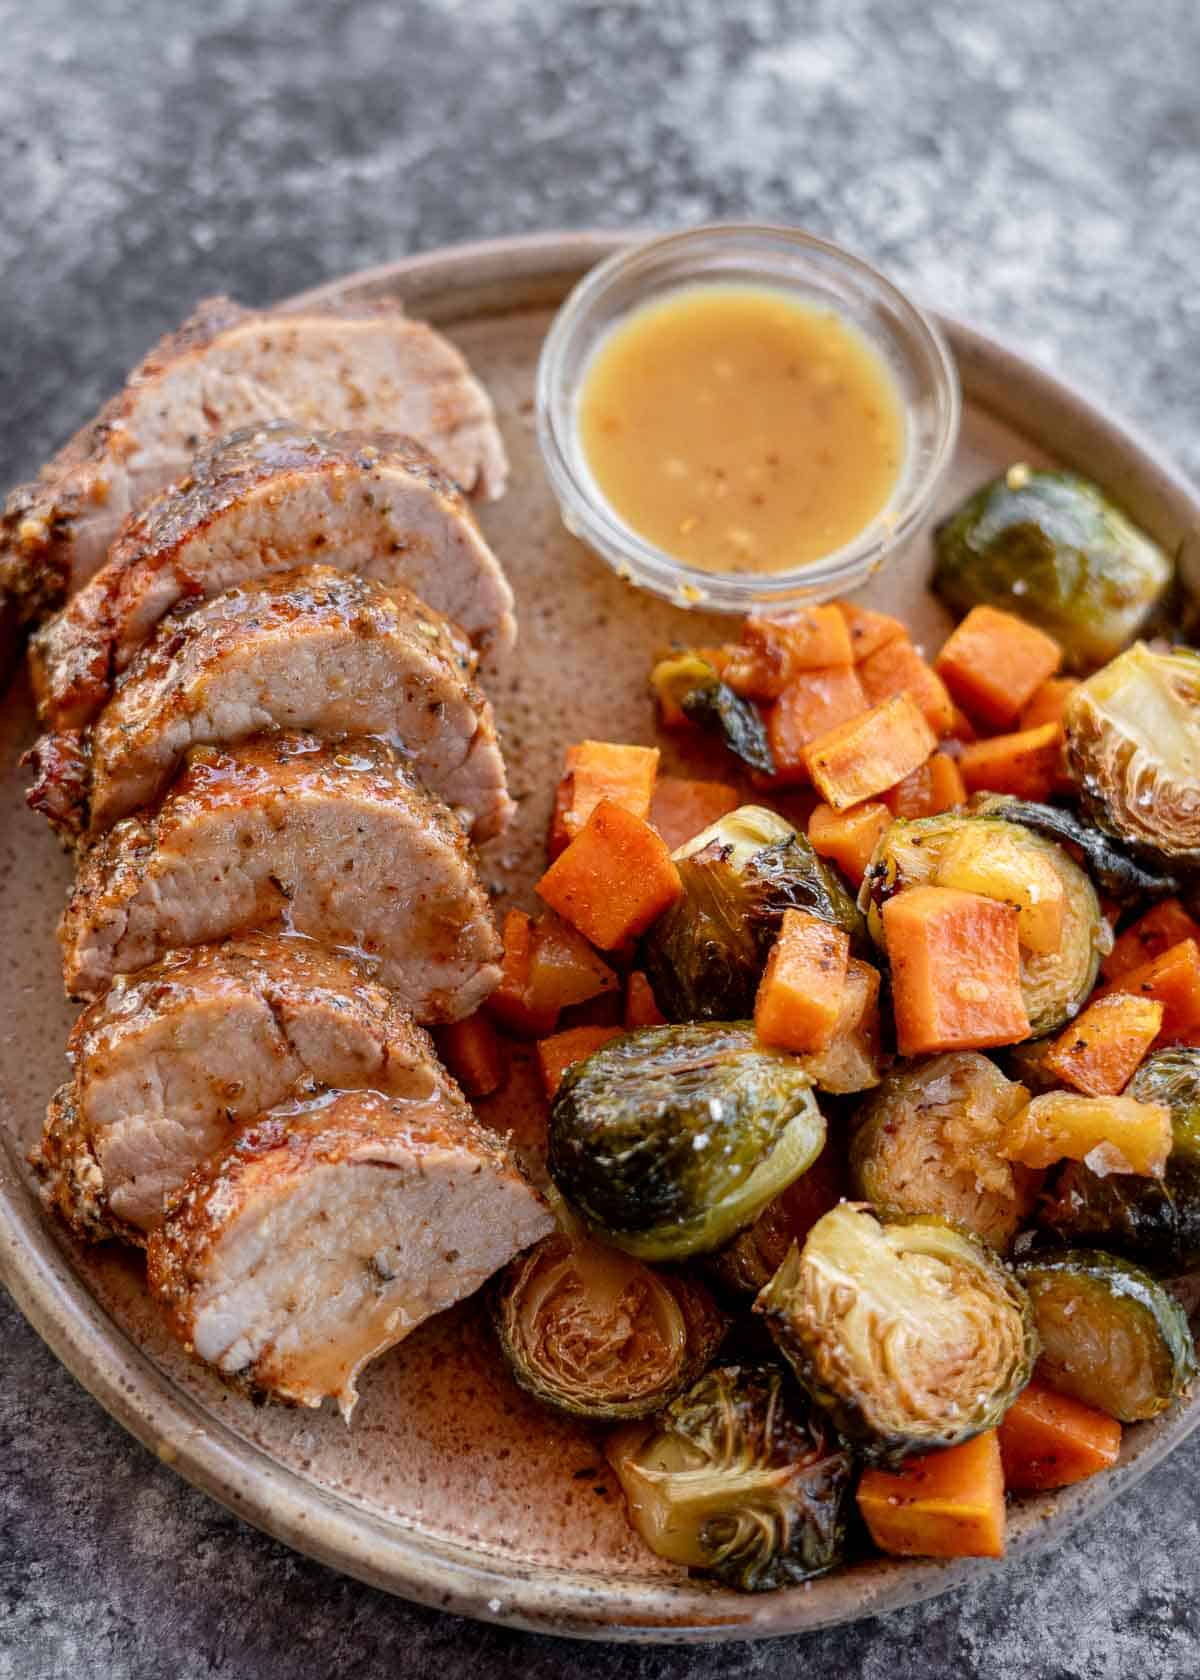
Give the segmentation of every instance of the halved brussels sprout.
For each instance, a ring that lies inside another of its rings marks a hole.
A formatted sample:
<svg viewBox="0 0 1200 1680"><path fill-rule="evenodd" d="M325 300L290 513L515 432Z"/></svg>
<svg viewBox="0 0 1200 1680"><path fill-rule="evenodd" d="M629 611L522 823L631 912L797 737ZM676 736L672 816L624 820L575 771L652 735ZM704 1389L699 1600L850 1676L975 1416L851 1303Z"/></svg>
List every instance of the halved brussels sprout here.
<svg viewBox="0 0 1200 1680"><path fill-rule="evenodd" d="M1184 648L1156 651L1139 642L1072 692L1064 713L1068 766L1092 817L1111 833L1161 856L1190 865L1200 864L1200 654Z"/></svg>
<svg viewBox="0 0 1200 1680"><path fill-rule="evenodd" d="M657 1273L641 1261L592 1240L560 1231L553 1233L509 1264L497 1280L492 1297L493 1316L502 1349L518 1384L541 1402L573 1415L612 1420L649 1416L690 1385L714 1356L728 1324L705 1288L685 1275Z"/></svg>
<svg viewBox="0 0 1200 1680"><path fill-rule="evenodd" d="M841 1200L846 1186L844 1155L840 1140L829 1138L816 1161L763 1209L752 1225L738 1234L730 1244L708 1260L708 1272L724 1288L741 1294L757 1294L780 1267L794 1243L803 1243L812 1226Z"/></svg>
<svg viewBox="0 0 1200 1680"><path fill-rule="evenodd" d="M1111 658L1142 630L1171 585L1174 569L1170 559L1090 482L1074 474L1016 468L974 493L935 532L936 569L933 586L952 607L964 613L980 603L1011 611L1051 633L1063 648L1068 666L1088 670Z"/></svg>
<svg viewBox="0 0 1200 1680"><path fill-rule="evenodd" d="M1129 849L1065 807L1020 800L1006 795L981 794L973 796L966 808L971 816L1001 818L1079 849L1095 881L1111 896L1119 900L1146 897L1157 898L1179 892L1179 879L1134 857Z"/></svg>
<svg viewBox="0 0 1200 1680"><path fill-rule="evenodd" d="M1200 1265L1200 1049L1174 1047L1151 1055L1136 1073L1126 1093L1140 1101L1161 1103L1171 1110L1172 1146L1163 1179L1127 1174L1098 1175L1080 1162L1067 1163L1058 1173L1052 1195L1042 1205L1038 1223L1058 1236L1073 1241L1090 1240L1156 1268L1176 1273Z"/></svg>
<svg viewBox="0 0 1200 1680"><path fill-rule="evenodd" d="M660 661L655 667L651 677L652 687L662 700L672 701L689 721L707 732L714 734L731 753L752 768L769 775L775 767L764 723L756 707L724 682L714 667L696 653L687 651Z"/></svg>
<svg viewBox="0 0 1200 1680"><path fill-rule="evenodd" d="M807 839L781 816L763 807L746 804L720 819L673 853L683 887L682 897L651 927L643 942L642 960L660 1008L670 1021L729 1020L749 1017L769 951L787 908L804 909L860 939L863 920L835 873L816 855Z"/></svg>
<svg viewBox="0 0 1200 1680"><path fill-rule="evenodd" d="M810 1166L825 1143L825 1123L812 1094L810 1077L796 1058L760 1046L749 1023L713 1023L641 1029L605 1045L567 1072L555 1098L550 1115L548 1168L560 1193L607 1241L646 1260L671 1260L717 1248L754 1220L763 1206Z"/></svg>
<svg viewBox="0 0 1200 1680"><path fill-rule="evenodd" d="M1029 1295L1042 1347L1039 1372L1051 1386L1126 1423L1150 1418L1165 1410L1189 1382L1195 1371L1195 1353L1185 1310L1153 1277L1130 1262L1096 1250L1077 1249L1028 1261L1017 1272Z"/></svg>
<svg viewBox="0 0 1200 1680"><path fill-rule="evenodd" d="M1061 846L1017 822L969 811L948 813L914 821L895 820L883 834L865 876L858 903L868 911L868 927L877 944L884 946L880 910L888 898L905 887L932 883L950 846L960 856L972 849L993 872L1001 850L1051 865L1064 890L1062 931L1056 951L1021 950L1021 984L1031 1031L1036 1036L1051 1032L1076 1014L1094 987L1101 957L1111 949L1112 934L1089 878ZM1025 885L1014 877L1013 902L1018 902Z"/></svg>
<svg viewBox="0 0 1200 1680"><path fill-rule="evenodd" d="M1009 1081L987 1057L977 1052L955 1052L896 1067L861 1110L849 1155L853 1190L866 1200L897 1213L939 1215L970 1231L1002 1253L1032 1209L1038 1176L1002 1158L998 1151L1007 1122L1029 1099L1024 1087Z"/></svg>
<svg viewBox="0 0 1200 1680"><path fill-rule="evenodd" d="M713 1576L727 1586L752 1593L798 1584L831 1569L842 1561L853 1472L851 1456L806 1406L781 1369L770 1366L727 1366L714 1369L667 1409L651 1427L631 1425L613 1434L605 1450L624 1492L632 1524L653 1552L675 1563Z"/></svg>
<svg viewBox="0 0 1200 1680"><path fill-rule="evenodd" d="M802 1249L794 1248L755 1303L802 1384L871 1463L895 1465L909 1455L958 1444L997 1424L1028 1380L1038 1347L1028 1302L1009 1269L976 1240L939 1219L924 1217L880 1221L866 1205L844 1202L816 1222Z"/></svg>

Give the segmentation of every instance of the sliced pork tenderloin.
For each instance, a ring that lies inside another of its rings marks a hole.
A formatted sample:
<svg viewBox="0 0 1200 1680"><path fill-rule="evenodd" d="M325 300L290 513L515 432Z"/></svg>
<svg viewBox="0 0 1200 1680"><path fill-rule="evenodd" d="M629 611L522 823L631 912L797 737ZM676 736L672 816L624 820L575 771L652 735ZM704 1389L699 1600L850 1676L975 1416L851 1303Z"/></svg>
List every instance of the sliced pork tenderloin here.
<svg viewBox="0 0 1200 1680"><path fill-rule="evenodd" d="M418 440L465 491L492 498L504 489L508 466L490 400L456 348L430 326L409 319L398 305L298 311L251 311L220 297L204 301L180 330L165 337L130 375L123 389L50 461L38 480L12 491L0 520L0 583L26 621L42 617L79 589L101 565L124 519L144 501L187 472L193 456L210 441L241 427L280 417L321 431L358 427L403 433Z"/></svg>
<svg viewBox="0 0 1200 1680"><path fill-rule="evenodd" d="M472 1012L499 983L499 940L467 839L447 808L425 791L385 744L364 740L333 746L299 734L257 738L230 749L192 748L181 772L155 813L122 820L86 852L59 928L67 993L89 1000L98 997L117 974L136 972L172 949L279 926L362 956L420 1021L455 1020Z"/></svg>
<svg viewBox="0 0 1200 1680"><path fill-rule="evenodd" d="M475 645L511 646L515 633L512 591L461 493L425 450L405 437L357 433L315 434L282 422L237 433L197 459L188 474L127 523L97 575L31 638L30 662L40 715L53 731L79 727L93 719L160 620L176 606L318 562L389 585L404 585L461 628Z"/></svg>
<svg viewBox="0 0 1200 1680"><path fill-rule="evenodd" d="M423 1104L453 1091L427 1036L358 962L299 937L255 935L171 953L131 977L119 976L105 994L80 1014L67 1045L73 1075L51 1101L42 1139L32 1158L46 1199L84 1239L120 1236L138 1243L162 1221L165 1200L210 1153L228 1143L235 1131L308 1084L349 1089L367 1087Z"/></svg>
<svg viewBox="0 0 1200 1680"><path fill-rule="evenodd" d="M477 842L493 837L506 825L512 810L490 704L471 680L476 656L461 634L410 592L321 566L277 574L168 615L119 682L116 692L91 729L46 737L27 755L37 774L28 799L69 839L93 840L125 816L157 800L192 745L232 744L260 733L302 729L326 740L379 735L395 747L419 781L454 811Z"/></svg>
<svg viewBox="0 0 1200 1680"><path fill-rule="evenodd" d="M498 1138L478 1126L462 1098L445 1093L423 1104L363 1093L330 1093L277 1108L196 1171L146 1248L151 1289L168 1305L171 1325L187 1350L251 1393L311 1407L333 1397L348 1422L357 1398L357 1379L364 1366L432 1316L474 1292L497 1269L552 1229L553 1219Z"/></svg>

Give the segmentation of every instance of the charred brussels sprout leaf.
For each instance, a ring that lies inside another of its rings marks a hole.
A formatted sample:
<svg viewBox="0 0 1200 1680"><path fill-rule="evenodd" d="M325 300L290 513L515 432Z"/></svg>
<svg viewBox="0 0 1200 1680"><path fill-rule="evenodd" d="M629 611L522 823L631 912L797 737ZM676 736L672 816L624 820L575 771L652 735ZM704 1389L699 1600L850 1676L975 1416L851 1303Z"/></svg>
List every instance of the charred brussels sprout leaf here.
<svg viewBox="0 0 1200 1680"><path fill-rule="evenodd" d="M1009 610L1054 635L1072 669L1090 669L1112 658L1144 627L1173 580L1173 566L1169 558L1091 483L1067 472L1013 471L978 490L935 531L935 587L951 607L964 613L980 603Z"/></svg>
<svg viewBox="0 0 1200 1680"><path fill-rule="evenodd" d="M775 767L763 720L756 707L726 684L713 666L694 652L684 652L659 662L653 671L652 684L661 701L673 702L690 722L719 739L729 752L753 769L771 775Z"/></svg>
<svg viewBox="0 0 1200 1680"><path fill-rule="evenodd" d="M862 1109L851 1146L850 1161L853 1189L865 1199L896 1213L939 1215L962 1226L999 1251L1006 1249L1032 1207L1036 1176L1004 1159L998 1152L1006 1123L1029 1099L1024 1087L1008 1080L987 1057L976 1052L956 1052L895 1068Z"/></svg>
<svg viewBox="0 0 1200 1680"><path fill-rule="evenodd" d="M938 1218L914 1218L880 1221L864 1204L842 1203L814 1225L802 1249L794 1248L755 1303L802 1384L871 1462L894 1465L910 1455L958 1444L997 1424L1028 1379L1038 1347L1028 1303L1010 1271L978 1242Z"/></svg>
<svg viewBox="0 0 1200 1680"><path fill-rule="evenodd" d="M641 1261L586 1238L556 1231L515 1260L502 1273L493 1292L493 1316L502 1349L518 1384L541 1402L575 1416L613 1420L643 1417L655 1412L693 1382L716 1353L727 1323L702 1285L682 1275L657 1273Z"/></svg>
<svg viewBox="0 0 1200 1680"><path fill-rule="evenodd" d="M1126 1423L1153 1417L1170 1405L1194 1374L1196 1357L1184 1308L1150 1275L1128 1261L1094 1250L1078 1249L1025 1262L1018 1271L1031 1300L1042 1350L1039 1368L1050 1385Z"/></svg>
<svg viewBox="0 0 1200 1680"><path fill-rule="evenodd" d="M605 1046L567 1072L554 1101L550 1115L548 1165L552 1179L566 1201L614 1246L649 1260L678 1259L717 1248L752 1221L766 1203L809 1167L825 1143L825 1123L812 1094L809 1076L795 1058L759 1046L750 1023L643 1028Z"/></svg>
<svg viewBox="0 0 1200 1680"><path fill-rule="evenodd" d="M947 881L941 874L944 861L952 856L960 872L973 863L971 889L1008 902L1032 902L1028 882L1045 879L1047 865L1062 887L1063 914L1061 930L1052 949L1033 950L1021 945L1021 985L1032 1033L1039 1036L1053 1031L1077 1013L1094 986L1101 957L1111 949L1111 933L1089 877L1058 843L1007 817L1012 806L1005 804L1003 819L988 805L918 820L893 822L882 837L863 882L860 901L868 911L868 927L878 943L883 946L880 908L892 894L915 884L966 885L965 873Z"/></svg>
<svg viewBox="0 0 1200 1680"><path fill-rule="evenodd" d="M1057 1176L1052 1195L1045 1201L1038 1219L1044 1228L1069 1241L1092 1241L1155 1268L1175 1273L1200 1265L1200 1049L1176 1048L1154 1053L1138 1070L1126 1093L1139 1101L1161 1103L1171 1110L1172 1146L1163 1178L1117 1173L1101 1177L1080 1162L1066 1163Z"/></svg>
<svg viewBox="0 0 1200 1680"><path fill-rule="evenodd" d="M606 1452L621 1483L634 1527L656 1555L712 1576L730 1588L753 1593L801 1583L836 1566L842 1559L853 1470L850 1455L809 1411L782 1371L770 1366L723 1366L710 1372L648 1427L630 1426L615 1433Z"/></svg>
<svg viewBox="0 0 1200 1680"><path fill-rule="evenodd" d="M1149 867L1122 844L1066 808L1015 799L1008 795L976 795L966 807L972 816L1004 818L1045 836L1076 846L1082 854L1093 877L1104 891L1120 901L1134 898L1167 896L1180 891L1178 878L1159 869Z"/></svg>
<svg viewBox="0 0 1200 1680"><path fill-rule="evenodd" d="M1200 863L1200 654L1181 648L1158 652L1139 642L1072 692L1064 714L1068 767L1093 818L1109 832L1150 852L1192 866Z"/></svg>
<svg viewBox="0 0 1200 1680"><path fill-rule="evenodd" d="M855 940L862 936L862 918L834 872L816 855L808 841L783 818L761 806L746 805L722 818L673 853L683 888L680 899L652 926L643 943L643 962L661 1010L672 1021L734 1020L750 1016L767 957L787 908L803 909L846 931Z"/></svg>

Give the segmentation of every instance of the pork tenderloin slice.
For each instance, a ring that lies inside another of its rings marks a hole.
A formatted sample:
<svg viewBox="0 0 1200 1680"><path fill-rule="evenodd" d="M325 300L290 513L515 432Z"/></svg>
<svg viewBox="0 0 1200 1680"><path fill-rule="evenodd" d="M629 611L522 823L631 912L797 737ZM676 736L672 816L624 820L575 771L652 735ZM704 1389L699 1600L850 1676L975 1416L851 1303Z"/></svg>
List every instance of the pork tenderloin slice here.
<svg viewBox="0 0 1200 1680"><path fill-rule="evenodd" d="M30 641L31 672L43 722L57 730L82 726L94 717L159 621L181 602L209 597L315 561L389 585L404 585L463 630L476 646L510 647L515 635L512 592L464 497L427 452L409 438L381 433L313 433L280 421L236 433L196 459L188 473L126 523L99 572Z"/></svg>
<svg viewBox="0 0 1200 1680"><path fill-rule="evenodd" d="M490 400L454 345L428 325L408 318L399 305L298 311L250 311L220 297L204 301L180 330L165 337L131 373L124 387L49 463L38 480L13 490L0 517L0 585L19 602L24 619L38 619L76 591L99 568L126 515L187 471L191 459L206 443L241 427L280 417L321 431L357 427L401 432L418 440L466 492L491 498L503 492L508 465Z"/></svg>
<svg viewBox="0 0 1200 1680"><path fill-rule="evenodd" d="M476 1123L460 1097L441 1096L426 1103L398 1101L373 1092L335 1093L278 1108L196 1171L146 1248L151 1289L168 1305L171 1326L187 1350L248 1391L312 1408L333 1397L349 1422L363 1367L434 1314L471 1294L504 1263L553 1229L553 1219L499 1140Z"/></svg>
<svg viewBox="0 0 1200 1680"><path fill-rule="evenodd" d="M251 930L280 927L361 956L420 1021L447 1021L470 1014L499 983L499 939L466 837L445 806L422 789L385 744L366 740L330 746L306 734L256 738L231 749L194 748L156 813L123 819L85 854L59 927L67 992L91 1001L119 974L136 972L173 948L192 946Z"/></svg>
<svg viewBox="0 0 1200 1680"><path fill-rule="evenodd" d="M137 1243L161 1222L166 1199L202 1160L229 1141L235 1129L285 1100L304 1082L349 1089L368 1087L423 1103L453 1090L428 1037L357 961L300 938L262 934L174 953L132 976L119 976L105 994L80 1014L67 1045L73 1076L52 1098L43 1137L32 1157L47 1205L57 1210L81 1237L95 1241L118 1235Z"/></svg>
<svg viewBox="0 0 1200 1680"><path fill-rule="evenodd" d="M476 657L463 637L408 590L380 585L321 565L269 577L169 615L127 671L91 731L45 737L27 756L37 773L28 797L67 838L95 839L123 817L157 800L192 745L235 743L258 733L305 729L327 740L370 735L386 738L421 782L455 811L478 843L504 828L512 812L491 706L471 680ZM90 754L90 779L78 766Z"/></svg>

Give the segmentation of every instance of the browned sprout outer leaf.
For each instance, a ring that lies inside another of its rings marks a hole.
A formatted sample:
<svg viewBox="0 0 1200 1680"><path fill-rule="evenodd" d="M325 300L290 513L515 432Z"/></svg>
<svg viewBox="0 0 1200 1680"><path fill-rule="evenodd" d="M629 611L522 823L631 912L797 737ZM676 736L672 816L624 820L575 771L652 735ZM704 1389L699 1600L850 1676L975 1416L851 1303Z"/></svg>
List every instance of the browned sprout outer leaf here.
<svg viewBox="0 0 1200 1680"><path fill-rule="evenodd" d="M702 1284L684 1275L657 1272L641 1261L584 1237L559 1232L551 1234L506 1266L493 1289L493 1316L502 1349L518 1384L543 1403L574 1416L609 1420L644 1417L658 1410L695 1380L715 1354L728 1323Z"/></svg>
<svg viewBox="0 0 1200 1680"><path fill-rule="evenodd" d="M1038 1176L1004 1159L999 1152L1006 1122L1029 1101L1026 1088L1007 1079L989 1058L975 1051L951 1053L897 1066L860 1111L850 1153L853 1189L865 1199L897 1213L941 1215L971 1232L1002 1253L1032 1210Z"/></svg>
<svg viewBox="0 0 1200 1680"><path fill-rule="evenodd" d="M1029 1379L1038 1345L1028 1301L1010 1270L975 1239L935 1217L879 1219L867 1205L842 1202L812 1228L802 1250L795 1247L755 1303L802 1385L869 1462L893 1466L908 1456L959 1444L996 1425Z"/></svg>
<svg viewBox="0 0 1200 1680"><path fill-rule="evenodd" d="M633 1525L652 1551L677 1564L714 1576L727 1586L750 1593L799 1584L842 1562L853 1469L850 1454L811 1410L780 1367L726 1365L712 1370L649 1425L628 1425L611 1436L606 1453L620 1481Z"/></svg>

